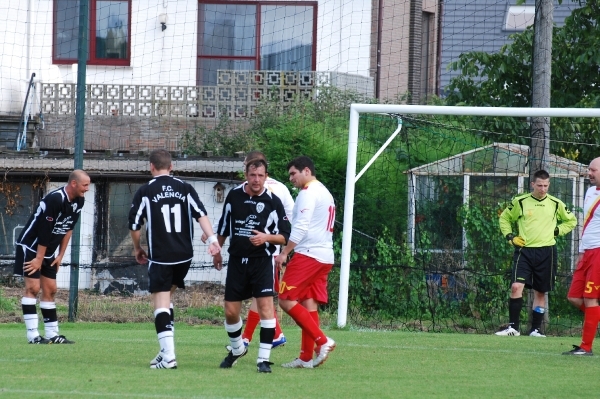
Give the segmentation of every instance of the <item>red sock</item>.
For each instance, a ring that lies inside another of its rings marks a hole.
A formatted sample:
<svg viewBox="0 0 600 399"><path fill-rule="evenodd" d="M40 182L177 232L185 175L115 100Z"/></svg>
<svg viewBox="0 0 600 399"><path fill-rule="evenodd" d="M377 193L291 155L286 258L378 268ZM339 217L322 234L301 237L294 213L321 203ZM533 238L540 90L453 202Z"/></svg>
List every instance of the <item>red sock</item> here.
<svg viewBox="0 0 600 399"><path fill-rule="evenodd" d="M279 321L277 317L277 311L275 305L274 308L274 316L276 324L275 327L275 339L276 339L280 337L282 333L282 330Z"/></svg>
<svg viewBox="0 0 600 399"><path fill-rule="evenodd" d="M245 327L242 336L243 339L246 339L251 342L253 334L260 321L260 317L258 313L254 311L250 310L249 310Z"/></svg>
<svg viewBox="0 0 600 399"><path fill-rule="evenodd" d="M301 305L297 303L288 313L301 328L302 330L307 332L314 340L317 345L322 345L327 342L327 338L316 323L308 310Z"/></svg>
<svg viewBox="0 0 600 399"><path fill-rule="evenodd" d="M313 354L315 347L315 342L313 338L309 334L302 330L301 349L299 358L304 361L311 361L313 358ZM311 311L309 313L315 323L319 326L319 318L318 311Z"/></svg>
<svg viewBox="0 0 600 399"><path fill-rule="evenodd" d="M595 306L593 307L589 307L585 309L585 313L583 327L581 348L591 352L592 348L593 341L597 332L598 325L600 320L600 306Z"/></svg>

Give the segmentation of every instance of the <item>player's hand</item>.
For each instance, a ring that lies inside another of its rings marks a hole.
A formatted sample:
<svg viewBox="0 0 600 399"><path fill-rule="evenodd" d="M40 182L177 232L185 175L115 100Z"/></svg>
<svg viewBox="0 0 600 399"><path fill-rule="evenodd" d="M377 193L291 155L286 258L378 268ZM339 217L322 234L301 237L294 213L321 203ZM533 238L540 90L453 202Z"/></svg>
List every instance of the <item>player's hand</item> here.
<svg viewBox="0 0 600 399"><path fill-rule="evenodd" d="M58 255L51 264L51 267L55 266L56 268L56 272L58 273L60 266L61 265L63 256L62 255Z"/></svg>
<svg viewBox="0 0 600 399"><path fill-rule="evenodd" d="M209 237L205 234L207 233L203 233L200 239L201 239L202 243L206 243L208 238Z"/></svg>
<svg viewBox="0 0 600 399"><path fill-rule="evenodd" d="M23 267L24 272L28 275L31 275L41 269L42 265L42 260L37 260L39 259L35 258L30 261L26 262L24 262Z"/></svg>
<svg viewBox="0 0 600 399"><path fill-rule="evenodd" d="M249 238L251 242L254 246L258 246L263 245L266 241L267 243L267 235L257 230L252 230L252 234L254 235Z"/></svg>
<svg viewBox="0 0 600 399"><path fill-rule="evenodd" d="M135 256L136 260L139 264L145 264L148 262L148 258L146 252L141 248L135 252Z"/></svg>
<svg viewBox="0 0 600 399"><path fill-rule="evenodd" d="M275 264L278 269L281 270L281 269L287 262L287 254L279 254L275 259Z"/></svg>
<svg viewBox="0 0 600 399"><path fill-rule="evenodd" d="M215 255L220 253L221 252L221 248L218 242L212 242L208 247L208 252L211 256L215 256Z"/></svg>
<svg viewBox="0 0 600 399"><path fill-rule="evenodd" d="M524 247L526 244L525 240L521 237L519 236L515 236L512 234L508 234L506 237L509 242L514 246L519 247Z"/></svg>
<svg viewBox="0 0 600 399"><path fill-rule="evenodd" d="M222 270L223 264L222 256L220 252L213 256L213 265L215 269L219 271Z"/></svg>

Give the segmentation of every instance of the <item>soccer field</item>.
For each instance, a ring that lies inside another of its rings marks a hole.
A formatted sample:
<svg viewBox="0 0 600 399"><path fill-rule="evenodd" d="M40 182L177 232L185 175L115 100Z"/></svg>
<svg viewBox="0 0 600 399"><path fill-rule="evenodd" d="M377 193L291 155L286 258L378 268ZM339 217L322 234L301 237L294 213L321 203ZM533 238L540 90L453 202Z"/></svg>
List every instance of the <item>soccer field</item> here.
<svg viewBox="0 0 600 399"><path fill-rule="evenodd" d="M422 397L489 398L524 397L547 398L593 397L600 392L600 357L574 358L560 355L580 341L576 338L497 337L492 335L477 335L333 330L327 331L339 344L328 361L318 369L283 369L279 365L298 356L300 330L291 326L285 329L289 344L272 352L271 360L275 363L272 374L257 374L255 365L257 342L251 344L249 354L228 370L219 369L219 363L226 355L227 336L223 328L200 326L176 325L177 370L150 370L149 363L158 350L153 324L62 323L60 332L76 341L76 345L30 345L26 344L24 327L20 324L0 324L0 338L3 348L0 358L0 398L74 398L78 397L111 398L356 398L407 398Z"/></svg>

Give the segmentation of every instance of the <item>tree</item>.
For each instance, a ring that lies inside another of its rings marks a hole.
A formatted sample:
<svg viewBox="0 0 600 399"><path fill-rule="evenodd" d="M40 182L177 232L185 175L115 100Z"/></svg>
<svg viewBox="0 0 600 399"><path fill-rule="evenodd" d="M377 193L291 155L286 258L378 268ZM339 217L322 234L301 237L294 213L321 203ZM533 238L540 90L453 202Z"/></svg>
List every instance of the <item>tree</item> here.
<svg viewBox="0 0 600 399"><path fill-rule="evenodd" d="M454 70L460 70L462 75L452 79L448 87L447 104L455 105L522 107L532 107L532 61L534 30L530 27L524 31L510 36L513 42L502 47L498 53L471 52L462 54L457 61L449 66ZM600 41L600 0L590 0L566 18L564 27L555 27L553 31L551 107L600 107L600 53L595 49ZM554 117L551 122L552 141L551 152L585 163L594 158L593 148L587 144L600 145L599 123L588 118L568 121ZM523 124L507 118L484 118L482 129L502 133L498 136L482 132L481 135L489 139L529 144L529 132Z"/></svg>

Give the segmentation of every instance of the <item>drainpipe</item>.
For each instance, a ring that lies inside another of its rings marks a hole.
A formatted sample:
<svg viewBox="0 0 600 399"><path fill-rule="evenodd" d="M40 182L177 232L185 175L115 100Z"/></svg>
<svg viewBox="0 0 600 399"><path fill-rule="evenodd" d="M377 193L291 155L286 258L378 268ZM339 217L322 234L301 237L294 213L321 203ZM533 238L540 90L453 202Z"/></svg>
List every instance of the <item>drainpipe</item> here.
<svg viewBox="0 0 600 399"><path fill-rule="evenodd" d="M437 50L436 73L436 94L439 98L442 92L441 83L441 68L442 46L442 34L443 0L439 0L438 7L438 17L437 23L438 21L437 36Z"/></svg>
<svg viewBox="0 0 600 399"><path fill-rule="evenodd" d="M376 69L375 92L375 98L378 99L380 98L380 82L381 76L380 78L381 68L381 47L382 25L382 18L383 0L378 0L377 27L376 63Z"/></svg>

